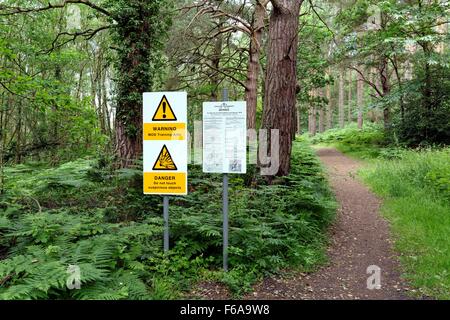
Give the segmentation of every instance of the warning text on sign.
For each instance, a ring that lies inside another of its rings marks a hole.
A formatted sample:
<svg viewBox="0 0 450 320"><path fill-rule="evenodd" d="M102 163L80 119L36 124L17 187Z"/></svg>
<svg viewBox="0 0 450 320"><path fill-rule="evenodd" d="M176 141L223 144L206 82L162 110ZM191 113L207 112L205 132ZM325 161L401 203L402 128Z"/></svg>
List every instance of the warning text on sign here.
<svg viewBox="0 0 450 320"><path fill-rule="evenodd" d="M144 140L186 140L186 124L184 123L162 124L154 123L144 123Z"/></svg>
<svg viewBox="0 0 450 320"><path fill-rule="evenodd" d="M167 193L168 194L179 193L183 194L186 193L186 173L166 173L162 174L154 173L144 173L144 193L152 193L156 191L161 194Z"/></svg>

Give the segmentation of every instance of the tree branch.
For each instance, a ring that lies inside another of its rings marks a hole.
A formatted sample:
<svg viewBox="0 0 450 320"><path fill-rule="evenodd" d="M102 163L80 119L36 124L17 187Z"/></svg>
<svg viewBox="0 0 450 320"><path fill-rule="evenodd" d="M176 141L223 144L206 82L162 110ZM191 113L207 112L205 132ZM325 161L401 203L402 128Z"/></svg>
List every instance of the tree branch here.
<svg viewBox="0 0 450 320"><path fill-rule="evenodd" d="M29 8L13 7L4 5L0 5L0 11L7 11L5 12L0 12L0 16L6 16L25 13L39 12L66 7L69 4L80 4L85 5L107 16L111 17L113 15L105 9L100 7L93 3L87 0L66 0L62 3L56 4L47 3L49 4L45 7L35 8Z"/></svg>
<svg viewBox="0 0 450 320"><path fill-rule="evenodd" d="M226 73L221 70L216 68L205 62L204 63L205 65L211 69L231 79L242 86L244 89L248 89L247 88L246 84L242 82L242 81L231 75Z"/></svg>
<svg viewBox="0 0 450 320"><path fill-rule="evenodd" d="M360 70L355 67L351 66L348 67L353 70L354 70L360 75L362 80L373 88L377 92L379 96L383 96L382 92L380 91L374 83L368 80Z"/></svg>
<svg viewBox="0 0 450 320"><path fill-rule="evenodd" d="M59 33L53 41L52 43L52 47L49 49L45 51L41 52L42 53L47 54L57 49L62 47L68 43L74 41L79 37L83 36L85 40L89 40L93 38L96 34L102 31L110 28L114 26L113 25L109 25L107 26L103 26L99 28L94 30L90 29L83 31L71 33L69 32L63 32ZM58 41L61 36L71 36L71 38L67 40L62 43L57 44Z"/></svg>

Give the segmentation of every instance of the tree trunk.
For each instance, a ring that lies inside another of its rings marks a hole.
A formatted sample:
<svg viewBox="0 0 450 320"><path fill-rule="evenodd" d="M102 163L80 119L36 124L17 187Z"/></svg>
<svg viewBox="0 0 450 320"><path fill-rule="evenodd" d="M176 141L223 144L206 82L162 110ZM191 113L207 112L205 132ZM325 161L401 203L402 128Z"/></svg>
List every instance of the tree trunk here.
<svg viewBox="0 0 450 320"><path fill-rule="evenodd" d="M218 95L220 80L220 73L216 70L220 70L220 63L222 54L223 44L223 35L221 32L214 41L214 46L213 53L211 57L212 72L210 77L211 91L211 97L212 101L217 101L219 96ZM222 24L222 22L219 22L219 29Z"/></svg>
<svg viewBox="0 0 450 320"><path fill-rule="evenodd" d="M319 132L322 133L325 131L324 120L324 112L323 108L320 108L319 113Z"/></svg>
<svg viewBox="0 0 450 320"><path fill-rule="evenodd" d="M102 134L106 134L106 129L105 116L103 110L103 94L102 90L103 76L102 64L101 57L97 66L96 75L96 84L97 94L96 92L97 98L97 112L99 119L100 123L100 127Z"/></svg>
<svg viewBox="0 0 450 320"><path fill-rule="evenodd" d="M317 132L317 111L315 106L311 106L311 130L310 134L311 136L315 136Z"/></svg>
<svg viewBox="0 0 450 320"><path fill-rule="evenodd" d="M104 67L103 70L102 81L101 85L102 89L102 96L103 110L102 112L104 116L105 125L106 133L110 138L111 136L111 131L112 133L111 126L111 118L108 106L108 95L106 82L107 78L107 67Z"/></svg>
<svg viewBox="0 0 450 320"><path fill-rule="evenodd" d="M265 96L263 118L263 128L279 130L280 141L279 160L280 165L276 176L282 176L289 174L290 170L290 160L292 148L293 132L293 110L296 104L297 73L296 69L298 45L298 32L300 8L303 0L272 0L273 8L270 19L269 34L267 70L265 88Z"/></svg>
<svg viewBox="0 0 450 320"><path fill-rule="evenodd" d="M349 70L348 77L348 113L347 117L348 119L348 123L351 124L352 122L352 108L353 96L352 87L353 83L352 74L352 70Z"/></svg>
<svg viewBox="0 0 450 320"><path fill-rule="evenodd" d="M132 2L135 3L133 10L122 12L120 16L116 17L117 22L116 31L120 40L120 44L118 67L117 93L115 126L116 130L115 134L116 138L116 153L119 159L119 166L124 167L130 167L142 154L142 93L153 89L153 75L154 67L152 63L152 56L148 53L152 52L154 43L154 28L151 19L158 15L156 7L150 6L146 1L140 0ZM139 23L130 23L130 21L139 21Z"/></svg>
<svg viewBox="0 0 450 320"><path fill-rule="evenodd" d="M327 122L326 127L327 129L331 129L333 126L333 111L331 97L331 86L329 85L327 85L326 92L326 97L328 101L327 110Z"/></svg>
<svg viewBox="0 0 450 320"><path fill-rule="evenodd" d="M358 75L357 86L357 95L358 115L358 128L361 129L363 128L363 114L364 94L364 83L363 79L361 75Z"/></svg>
<svg viewBox="0 0 450 320"><path fill-rule="evenodd" d="M308 111L308 134L312 133L311 132L311 109L309 106Z"/></svg>
<svg viewBox="0 0 450 320"><path fill-rule="evenodd" d="M345 124L344 107L344 71L342 67L340 67L339 74L339 106L338 104L339 112L339 124L340 128L344 128Z"/></svg>
<svg viewBox="0 0 450 320"><path fill-rule="evenodd" d="M388 71L388 61L386 57L383 57L383 58L380 65L380 80L382 89L383 97L386 97L390 92L390 85ZM383 116L384 126L385 130L389 130L390 128L391 119L390 108L389 106L385 106L383 110Z"/></svg>
<svg viewBox="0 0 450 320"><path fill-rule="evenodd" d="M325 131L325 114L323 106L321 104L319 111L319 132L322 133ZM322 87L320 90L319 88L319 95L321 99L323 99L324 95Z"/></svg>
<svg viewBox="0 0 450 320"><path fill-rule="evenodd" d="M247 129L256 129L257 98L258 81L260 70L260 62L261 46L264 27L264 21L266 14L266 8L257 0L254 16L253 34L251 35L249 55L249 59L245 92L247 105Z"/></svg>
<svg viewBox="0 0 450 320"><path fill-rule="evenodd" d="M21 151L22 145L22 103L23 102L19 101L16 107L18 111L17 120L17 128L16 126L17 136L15 152L15 162L19 165L22 161L22 149Z"/></svg>

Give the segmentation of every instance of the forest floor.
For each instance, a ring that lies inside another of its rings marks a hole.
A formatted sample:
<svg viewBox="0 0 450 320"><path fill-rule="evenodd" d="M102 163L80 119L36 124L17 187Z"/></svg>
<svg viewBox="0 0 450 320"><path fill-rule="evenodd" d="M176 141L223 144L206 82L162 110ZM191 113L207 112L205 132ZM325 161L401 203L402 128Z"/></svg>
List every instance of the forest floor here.
<svg viewBox="0 0 450 320"><path fill-rule="evenodd" d="M381 201L365 186L356 179L356 171L360 168L361 163L347 157L333 148L320 148L317 153L328 172L330 182L340 206L336 220L330 230L330 244L327 252L329 260L327 264L313 273L296 273L267 278L253 287L253 291L247 294L244 299L367 299L409 299L407 292L411 290L400 277L401 272L397 254L393 251L389 223L381 217L379 212ZM201 285L196 291L197 295L207 299L224 299L229 298L225 289L210 283ZM374 265L381 269L381 288L371 290L367 289L367 280L371 274L367 274L367 268Z"/></svg>

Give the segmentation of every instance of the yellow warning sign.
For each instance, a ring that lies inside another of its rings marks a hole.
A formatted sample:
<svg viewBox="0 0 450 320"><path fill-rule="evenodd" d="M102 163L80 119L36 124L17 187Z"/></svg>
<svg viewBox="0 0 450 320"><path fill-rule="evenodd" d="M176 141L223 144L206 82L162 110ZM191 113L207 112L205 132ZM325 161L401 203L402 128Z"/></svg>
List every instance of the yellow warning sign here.
<svg viewBox="0 0 450 320"><path fill-rule="evenodd" d="M144 179L143 188L144 194L151 195L186 195L188 192L188 142L187 119L187 92L143 92L143 163Z"/></svg>
<svg viewBox="0 0 450 320"><path fill-rule="evenodd" d="M169 170L174 171L178 170L168 149L166 145L164 145L152 169L155 170Z"/></svg>
<svg viewBox="0 0 450 320"><path fill-rule="evenodd" d="M156 110L154 115L152 119L154 121L177 121L177 119L169 102L166 96L164 95L161 100L157 109Z"/></svg>
<svg viewBox="0 0 450 320"><path fill-rule="evenodd" d="M143 136L144 140L186 140L186 123L144 123Z"/></svg>
<svg viewBox="0 0 450 320"><path fill-rule="evenodd" d="M183 172L176 172L174 173L144 173L144 193L149 194L187 194L187 174Z"/></svg>

